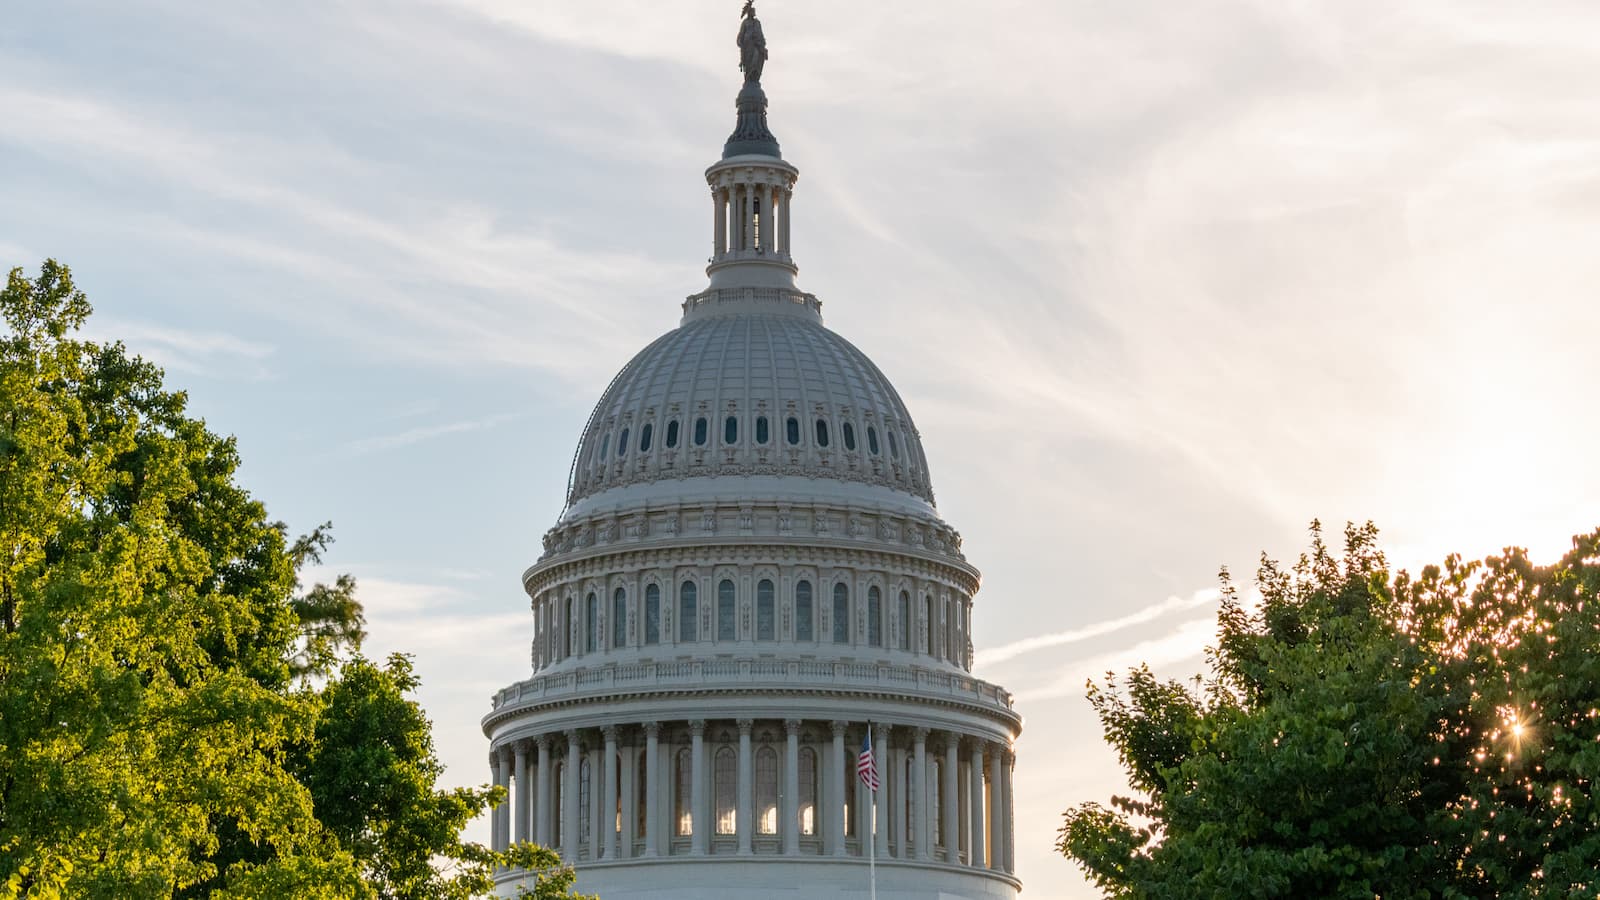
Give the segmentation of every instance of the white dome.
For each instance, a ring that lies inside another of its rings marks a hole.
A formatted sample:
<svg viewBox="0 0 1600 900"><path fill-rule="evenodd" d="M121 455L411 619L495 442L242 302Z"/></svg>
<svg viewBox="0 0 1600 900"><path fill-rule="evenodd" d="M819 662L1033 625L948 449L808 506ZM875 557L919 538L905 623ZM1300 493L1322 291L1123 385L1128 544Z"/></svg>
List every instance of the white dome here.
<svg viewBox="0 0 1600 900"><path fill-rule="evenodd" d="M857 347L822 325L816 298L794 291L746 289L707 292L689 299L683 324L648 345L621 370L599 401L580 441L570 478L567 517L593 509L650 502L656 494L679 501L686 495L750 494L757 485L784 486L813 495L842 492L859 500L932 512L933 496L921 441L907 409L888 379Z"/></svg>

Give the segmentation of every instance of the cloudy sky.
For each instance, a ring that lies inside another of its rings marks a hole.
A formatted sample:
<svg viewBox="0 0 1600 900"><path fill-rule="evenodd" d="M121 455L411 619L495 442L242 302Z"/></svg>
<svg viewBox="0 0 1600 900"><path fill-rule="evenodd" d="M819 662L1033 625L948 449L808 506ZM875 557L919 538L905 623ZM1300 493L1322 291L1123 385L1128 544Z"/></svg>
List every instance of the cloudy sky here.
<svg viewBox="0 0 1600 900"><path fill-rule="evenodd" d="M924 434L942 509L985 576L977 617L980 673L1015 690L1027 724L1019 750L1019 866L1030 898L1095 896L1051 846L1061 810L1124 787L1082 694L1085 678L1146 659L1174 676L1200 670L1221 565L1248 575L1259 553L1298 554L1308 521L1376 520L1401 565L1521 543L1546 560L1600 521L1595 335L1600 333L1600 4L1444 0L1019 2L766 0L772 126L801 174L794 233L803 286L823 298L826 318L894 378ZM12 0L0 22L0 267L66 261L97 307L92 329L160 362L214 429L239 436L249 486L297 530L333 519L339 542L328 563L361 578L375 649L414 652L451 781L486 780L486 744L477 726L493 689L527 675L530 624L517 579L559 511L570 456L588 410L612 374L645 342L675 325L678 303L703 285L711 215L701 174L733 124L738 0L231 0Z"/></svg>

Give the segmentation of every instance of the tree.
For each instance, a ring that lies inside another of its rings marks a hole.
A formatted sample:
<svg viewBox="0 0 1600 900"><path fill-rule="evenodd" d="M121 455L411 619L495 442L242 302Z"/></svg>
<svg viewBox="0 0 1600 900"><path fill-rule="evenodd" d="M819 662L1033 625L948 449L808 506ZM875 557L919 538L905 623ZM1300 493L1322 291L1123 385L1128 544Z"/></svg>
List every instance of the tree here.
<svg viewBox="0 0 1600 900"><path fill-rule="evenodd" d="M1227 573L1210 678L1190 684L1157 680L1146 667L1089 689L1090 698L1137 794L1068 811L1057 846L1114 897L1592 897L1600 853L1600 808L1592 799L1600 754L1600 532L1574 540L1574 550L1555 566L1535 568L1520 549L1473 564L1454 557L1416 577L1389 574L1372 525L1347 528L1343 558L1335 560L1313 524L1311 551L1289 572L1264 558L1257 577L1262 605L1247 611Z"/></svg>
<svg viewBox="0 0 1600 900"><path fill-rule="evenodd" d="M546 884L572 883L553 855L524 846L502 855L459 841L459 827L504 793L498 790L439 791L428 722L403 694L417 686L406 663L338 662L361 644L363 619L352 579L303 587L299 572L329 544L326 526L295 542L236 481L237 447L187 414L185 395L165 389L161 371L114 345L75 339L91 308L64 266L48 260L35 280L12 270L0 299L0 664L0 897L319 897L453 896L426 891L432 857L456 861L456 871L434 884L487 885L495 866L521 860L548 868ZM373 763L375 784L341 783L334 768ZM362 734L343 719L395 714L385 728Z"/></svg>

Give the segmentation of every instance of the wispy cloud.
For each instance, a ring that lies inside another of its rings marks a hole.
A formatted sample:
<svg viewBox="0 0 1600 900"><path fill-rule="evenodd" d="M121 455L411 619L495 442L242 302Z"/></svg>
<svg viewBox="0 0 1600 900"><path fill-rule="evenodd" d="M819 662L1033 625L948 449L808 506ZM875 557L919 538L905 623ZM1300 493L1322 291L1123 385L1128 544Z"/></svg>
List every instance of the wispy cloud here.
<svg viewBox="0 0 1600 900"><path fill-rule="evenodd" d="M272 345L221 332L193 330L164 325L96 317L85 325L85 336L92 340L107 342L120 339L134 353L172 371L210 375L237 373L255 379L271 377L267 363L277 350Z"/></svg>
<svg viewBox="0 0 1600 900"><path fill-rule="evenodd" d="M1143 665L1159 670L1202 659L1206 647L1215 639L1215 619L1203 618L1185 622L1160 637L1138 642L1131 646L1062 665L1052 673L1032 671L1030 682L1017 686L1016 696L1018 703L1029 703L1082 694L1087 682L1108 672L1117 673Z"/></svg>
<svg viewBox="0 0 1600 900"><path fill-rule="evenodd" d="M488 430L515 420L521 416L517 414L499 414L483 418L417 427L396 433L351 441L342 445L341 452L348 456L361 456L400 448L453 435Z"/></svg>
<svg viewBox="0 0 1600 900"><path fill-rule="evenodd" d="M998 647L978 650L975 655L975 665L980 667L997 664L1034 651L1072 644L1108 635L1131 627L1156 621L1171 614L1185 612L1199 607L1217 604L1221 598L1220 590L1208 589L1196 593L1187 598L1174 596L1163 602L1149 606L1128 615L1079 628L1028 638Z"/></svg>

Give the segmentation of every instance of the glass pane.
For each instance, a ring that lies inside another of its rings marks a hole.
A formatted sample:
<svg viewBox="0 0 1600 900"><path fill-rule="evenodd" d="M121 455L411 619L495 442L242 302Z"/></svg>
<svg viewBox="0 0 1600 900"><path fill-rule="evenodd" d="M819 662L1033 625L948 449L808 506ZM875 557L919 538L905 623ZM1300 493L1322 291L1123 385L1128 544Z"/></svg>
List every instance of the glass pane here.
<svg viewBox="0 0 1600 900"><path fill-rule="evenodd" d="M849 643L849 612L848 589L844 583L835 584L833 595L833 642L838 644Z"/></svg>
<svg viewBox="0 0 1600 900"><path fill-rule="evenodd" d="M900 458L900 454L898 444L895 433L890 430L887 434L892 457L897 460Z"/></svg>
<svg viewBox="0 0 1600 900"><path fill-rule="evenodd" d="M738 437L738 421L736 417L730 416L725 419L724 442L727 445L732 445L737 443Z"/></svg>
<svg viewBox="0 0 1600 900"><path fill-rule="evenodd" d="M788 444L792 446L800 444L800 427L797 419L792 417L786 421L786 435Z"/></svg>
<svg viewBox="0 0 1600 900"><path fill-rule="evenodd" d="M708 438L708 424L706 418L700 418L696 421L694 433L694 442L696 446L704 446Z"/></svg>
<svg viewBox="0 0 1600 900"><path fill-rule="evenodd" d="M736 818L737 759L735 753L731 748L723 747L717 751L714 760L714 792L716 831L719 835L735 834Z"/></svg>
<svg viewBox="0 0 1600 900"><path fill-rule="evenodd" d="M659 586L652 584L647 586L646 593L644 632L644 643L648 645L657 645L660 640L660 590Z"/></svg>
<svg viewBox="0 0 1600 900"><path fill-rule="evenodd" d="M669 449L678 447L679 429L679 423L675 420L669 423L667 427L665 446Z"/></svg>
<svg viewBox="0 0 1600 900"><path fill-rule="evenodd" d="M626 593L624 589L618 587L614 594L612 617L612 648L623 648L627 643L627 612Z"/></svg>
<svg viewBox="0 0 1600 900"><path fill-rule="evenodd" d="M586 625L585 652L594 653L598 648L598 624L599 614L598 599L595 593L591 592L586 599Z"/></svg>
<svg viewBox="0 0 1600 900"><path fill-rule="evenodd" d="M646 452L651 451L653 434L653 424L646 424L642 430L641 435L640 452Z"/></svg>
<svg viewBox="0 0 1600 900"><path fill-rule="evenodd" d="M767 444L769 439L769 426L767 417L759 417L756 422L756 442L761 445Z"/></svg>
<svg viewBox="0 0 1600 900"><path fill-rule="evenodd" d="M718 598L718 616L717 641L734 641L736 637L736 591L734 583L730 580L724 580L719 583Z"/></svg>
<svg viewBox="0 0 1600 900"><path fill-rule="evenodd" d="M678 752L676 759L676 774L674 788L676 831L679 836L688 836L692 834L693 825L691 808L692 792L692 763L690 750L683 749Z"/></svg>
<svg viewBox="0 0 1600 900"><path fill-rule="evenodd" d="M910 651L910 639L912 628L910 598L908 592L902 591L899 598L899 650Z"/></svg>
<svg viewBox="0 0 1600 900"><path fill-rule="evenodd" d="M772 581L765 579L758 583L757 592L757 610L756 639L762 641L771 641L775 639L775 589Z"/></svg>
<svg viewBox="0 0 1600 900"><path fill-rule="evenodd" d="M828 423L823 419L816 420L816 434L817 446L825 448L829 446L829 432Z"/></svg>
<svg viewBox="0 0 1600 900"><path fill-rule="evenodd" d="M799 756L799 786L801 833L808 836L816 835L817 778L816 765L816 754L810 747L801 749Z"/></svg>
<svg viewBox="0 0 1600 900"><path fill-rule="evenodd" d="M869 426L867 430L869 452L873 455L878 455L880 451L877 433L874 427Z"/></svg>
<svg viewBox="0 0 1600 900"><path fill-rule="evenodd" d="M684 582L680 589L679 632L679 642L693 642L698 641L697 587L691 582Z"/></svg>
<svg viewBox="0 0 1600 900"><path fill-rule="evenodd" d="M758 832L762 834L776 834L778 818L778 760L776 751L770 747L763 747L757 750L755 761L755 813Z"/></svg>
<svg viewBox="0 0 1600 900"><path fill-rule="evenodd" d="M881 593L878 587L874 586L869 589L867 614L868 618L867 629L869 646L878 647L882 646L881 621Z"/></svg>
<svg viewBox="0 0 1600 900"><path fill-rule="evenodd" d="M845 448L849 451L855 451L857 446L853 424L849 422L845 422L842 426L842 431Z"/></svg>
<svg viewBox="0 0 1600 900"><path fill-rule="evenodd" d="M624 428L619 437L619 442L617 446L617 456L620 458L624 456L627 448L630 433L629 429Z"/></svg>
<svg viewBox="0 0 1600 900"><path fill-rule="evenodd" d="M814 617L812 591L812 586L809 581L803 580L796 585L796 641L814 641L814 630L813 625Z"/></svg>
<svg viewBox="0 0 1600 900"><path fill-rule="evenodd" d="M607 432L603 437L599 454L600 459L603 461L609 452L609 440L610 436Z"/></svg>
<svg viewBox="0 0 1600 900"><path fill-rule="evenodd" d="M590 807L592 767L586 755L580 762L579 771L579 833L581 841L589 841L591 837L591 828Z"/></svg>

